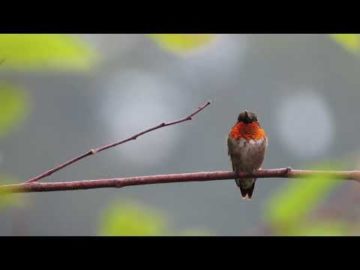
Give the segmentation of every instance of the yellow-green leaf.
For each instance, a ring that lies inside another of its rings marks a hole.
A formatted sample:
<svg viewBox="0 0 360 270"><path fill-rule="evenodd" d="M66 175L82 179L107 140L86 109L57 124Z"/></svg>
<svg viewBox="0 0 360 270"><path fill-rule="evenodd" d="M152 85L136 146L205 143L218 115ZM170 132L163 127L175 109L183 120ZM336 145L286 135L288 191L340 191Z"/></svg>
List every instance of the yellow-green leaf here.
<svg viewBox="0 0 360 270"><path fill-rule="evenodd" d="M359 53L360 51L360 35L356 34L331 34L330 37L344 48L349 51L353 53Z"/></svg>
<svg viewBox="0 0 360 270"><path fill-rule="evenodd" d="M150 236L163 235L167 234L166 227L166 222L164 216L153 209L135 202L128 202L120 201L110 205L110 207L104 211L99 230L100 235L115 236Z"/></svg>
<svg viewBox="0 0 360 270"><path fill-rule="evenodd" d="M7 69L20 70L29 69L33 70L40 69L86 69L90 67L95 58L95 53L88 47L87 43L74 36L58 34L0 34L0 69Z"/></svg>
<svg viewBox="0 0 360 270"><path fill-rule="evenodd" d="M152 34L148 36L153 40L162 48L171 52L176 53L185 53L201 48L210 43L215 39L215 35L209 34Z"/></svg>
<svg viewBox="0 0 360 270"><path fill-rule="evenodd" d="M24 91L20 89L10 85L0 82L0 137L4 135L17 125L23 120L28 112L28 97Z"/></svg>
<svg viewBox="0 0 360 270"><path fill-rule="evenodd" d="M265 215L267 220L272 226L281 230L286 230L297 224L301 223L306 216L319 202L323 200L328 193L334 188L341 183L340 181L331 179L331 177L323 176L311 176L301 179L289 180L287 184L272 196L266 206Z"/></svg>

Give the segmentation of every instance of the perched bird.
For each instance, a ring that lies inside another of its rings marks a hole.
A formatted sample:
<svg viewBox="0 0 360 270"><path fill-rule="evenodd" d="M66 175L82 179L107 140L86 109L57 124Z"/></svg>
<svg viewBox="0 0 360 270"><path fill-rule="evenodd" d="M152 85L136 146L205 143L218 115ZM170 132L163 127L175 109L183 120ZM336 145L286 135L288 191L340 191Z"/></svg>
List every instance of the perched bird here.
<svg viewBox="0 0 360 270"><path fill-rule="evenodd" d="M237 121L231 129L227 140L228 150L228 154L230 157L232 164L233 171L237 173L242 172L251 173L259 169L263 163L266 149L267 148L268 140L264 129L262 129L255 113L244 111L239 114ZM251 199L254 190L256 178L248 178L242 179L236 178L235 181L241 192L243 199Z"/></svg>

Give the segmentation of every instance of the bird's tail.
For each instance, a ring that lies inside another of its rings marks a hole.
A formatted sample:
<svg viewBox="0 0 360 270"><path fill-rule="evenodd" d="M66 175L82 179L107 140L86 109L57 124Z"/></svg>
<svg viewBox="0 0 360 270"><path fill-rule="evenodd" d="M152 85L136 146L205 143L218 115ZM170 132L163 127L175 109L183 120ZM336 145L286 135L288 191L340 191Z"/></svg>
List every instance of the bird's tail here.
<svg viewBox="0 0 360 270"><path fill-rule="evenodd" d="M248 178L244 179L235 179L235 181L237 185L240 189L241 194L243 199L251 199L253 194L254 189L256 180L256 178Z"/></svg>

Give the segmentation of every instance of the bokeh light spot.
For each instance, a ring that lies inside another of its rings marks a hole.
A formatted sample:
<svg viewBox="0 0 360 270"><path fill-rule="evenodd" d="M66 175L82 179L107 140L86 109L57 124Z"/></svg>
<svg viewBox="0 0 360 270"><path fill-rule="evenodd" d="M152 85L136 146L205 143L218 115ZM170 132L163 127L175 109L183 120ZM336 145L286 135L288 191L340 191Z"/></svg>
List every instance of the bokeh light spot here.
<svg viewBox="0 0 360 270"><path fill-rule="evenodd" d="M311 90L307 90L292 94L281 99L276 116L277 131L279 132L279 137L281 141L290 152L297 157L304 159L318 157L325 153L333 141L335 128L334 127L333 118L329 109L322 96Z"/></svg>

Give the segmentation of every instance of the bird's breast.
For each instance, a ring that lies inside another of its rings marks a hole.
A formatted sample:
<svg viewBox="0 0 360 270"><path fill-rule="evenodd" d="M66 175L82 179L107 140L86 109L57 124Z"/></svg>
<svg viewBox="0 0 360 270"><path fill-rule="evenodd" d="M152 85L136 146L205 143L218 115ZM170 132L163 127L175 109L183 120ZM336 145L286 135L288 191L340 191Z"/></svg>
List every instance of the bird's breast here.
<svg viewBox="0 0 360 270"><path fill-rule="evenodd" d="M233 162L236 162L241 170L248 171L259 169L263 162L267 145L267 138L266 137L256 140L252 139L248 140L242 138L240 139L234 139L230 138L229 153Z"/></svg>
<svg viewBox="0 0 360 270"><path fill-rule="evenodd" d="M234 150L242 153L245 152L252 151L256 151L257 149L261 149L267 146L267 139L265 136L264 138L256 140L253 139L247 140L243 138L239 139L232 139Z"/></svg>

